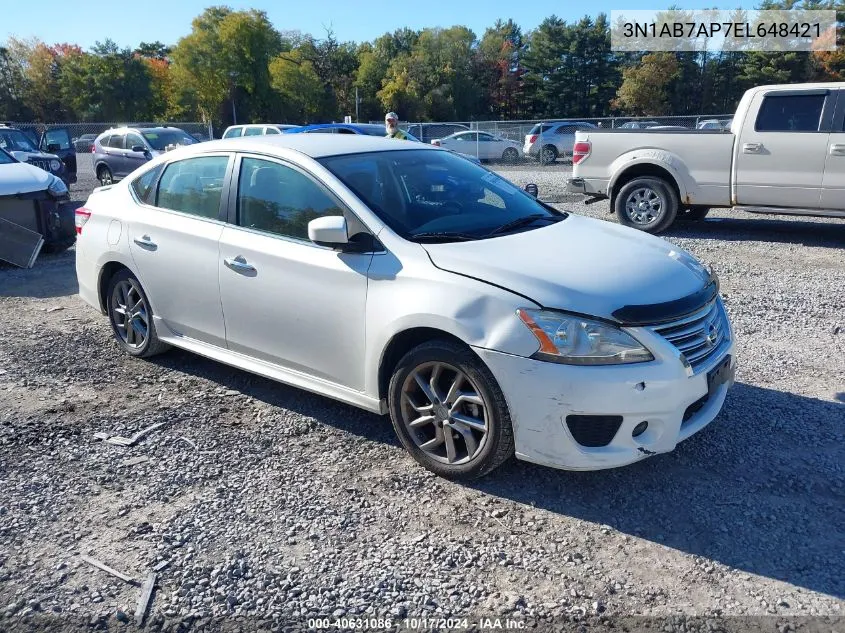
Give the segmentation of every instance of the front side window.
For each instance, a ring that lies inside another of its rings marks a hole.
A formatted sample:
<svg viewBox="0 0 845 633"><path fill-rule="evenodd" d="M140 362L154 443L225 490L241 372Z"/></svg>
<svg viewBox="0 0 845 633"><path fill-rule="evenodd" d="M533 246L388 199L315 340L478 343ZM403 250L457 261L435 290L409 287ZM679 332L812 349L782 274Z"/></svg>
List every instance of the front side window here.
<svg viewBox="0 0 845 633"><path fill-rule="evenodd" d="M243 136L258 136L262 135L263 131L262 127L256 126L251 126L253 127L248 127L244 129Z"/></svg>
<svg viewBox="0 0 845 633"><path fill-rule="evenodd" d="M173 162L166 167L159 182L155 206L210 219L218 219L224 178L229 159L229 156L204 156Z"/></svg>
<svg viewBox="0 0 845 633"><path fill-rule="evenodd" d="M231 138L240 137L244 129L240 127L235 127L233 128L227 129L222 138Z"/></svg>
<svg viewBox="0 0 845 633"><path fill-rule="evenodd" d="M755 126L757 132L782 132L786 131L799 132L818 132L821 115L825 100L826 94L784 95L769 94L765 97L760 107Z"/></svg>
<svg viewBox="0 0 845 633"><path fill-rule="evenodd" d="M71 148L71 140L66 129L58 128L60 129L50 129L46 131L44 141L44 147L48 148L52 145L58 146L58 150L67 150Z"/></svg>
<svg viewBox="0 0 845 633"><path fill-rule="evenodd" d="M238 225L279 235L304 240L308 239L308 223L315 218L328 215L344 215L341 206L324 187L301 172L276 162L253 158L244 158L241 163L238 187Z"/></svg>
<svg viewBox="0 0 845 633"><path fill-rule="evenodd" d="M145 143L139 134L132 133L127 134L125 143L126 149L131 149L137 146L145 147Z"/></svg>
<svg viewBox="0 0 845 633"><path fill-rule="evenodd" d="M273 135L280 134L280 133L276 128L268 127L266 128L265 129L265 134L269 135Z"/></svg>
<svg viewBox="0 0 845 633"><path fill-rule="evenodd" d="M482 239L498 233L507 225L515 230L533 228L563 219L566 215L549 208L502 177L450 152L433 150L410 150L344 155L323 158L319 161L332 172L390 227L407 239Z"/></svg>

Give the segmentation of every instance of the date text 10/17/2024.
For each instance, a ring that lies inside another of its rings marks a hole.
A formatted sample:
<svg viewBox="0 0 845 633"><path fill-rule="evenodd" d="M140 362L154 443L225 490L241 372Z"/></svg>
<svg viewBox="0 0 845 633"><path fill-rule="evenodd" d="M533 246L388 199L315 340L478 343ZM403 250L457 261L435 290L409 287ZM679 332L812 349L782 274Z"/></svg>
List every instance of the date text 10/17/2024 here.
<svg viewBox="0 0 845 633"><path fill-rule="evenodd" d="M407 617L399 619L383 618L342 618L310 618L307 623L309 629L314 630L343 630L341 631L392 629L398 625L400 630L410 631L417 630L467 630L471 629L480 630L508 630L517 631L526 629L526 624L523 620L498 617L474 618L453 618Z"/></svg>

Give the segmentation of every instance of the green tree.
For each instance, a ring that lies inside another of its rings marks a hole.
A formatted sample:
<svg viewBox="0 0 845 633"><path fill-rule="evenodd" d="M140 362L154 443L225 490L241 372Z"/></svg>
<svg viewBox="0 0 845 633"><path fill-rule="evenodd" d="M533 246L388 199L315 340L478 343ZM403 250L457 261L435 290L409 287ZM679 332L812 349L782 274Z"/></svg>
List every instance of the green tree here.
<svg viewBox="0 0 845 633"><path fill-rule="evenodd" d="M305 123L314 122L315 118L320 116L323 107L324 85L309 60L304 59L302 54L298 49L291 52L278 56L270 63L269 72L272 87L278 96L280 107L280 116L284 121Z"/></svg>
<svg viewBox="0 0 845 633"><path fill-rule="evenodd" d="M669 52L656 52L643 56L641 64L627 68L623 71L623 81L617 92L617 96L613 105L627 114L653 116L670 114L669 109L668 89L679 73L679 64L674 54Z"/></svg>

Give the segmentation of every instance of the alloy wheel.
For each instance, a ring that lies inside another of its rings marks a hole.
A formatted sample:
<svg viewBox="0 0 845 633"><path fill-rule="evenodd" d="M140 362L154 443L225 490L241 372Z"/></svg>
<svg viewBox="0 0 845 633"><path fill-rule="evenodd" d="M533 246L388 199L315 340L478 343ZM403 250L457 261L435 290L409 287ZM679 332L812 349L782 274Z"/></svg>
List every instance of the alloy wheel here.
<svg viewBox="0 0 845 633"><path fill-rule="evenodd" d="M652 224L662 216L665 205L663 198L660 193L649 187L641 187L632 191L626 200L625 207L626 213L631 222L643 226Z"/></svg>
<svg viewBox="0 0 845 633"><path fill-rule="evenodd" d="M113 183L112 175L109 169L102 169L100 179L102 185L105 186L109 185Z"/></svg>
<svg viewBox="0 0 845 633"><path fill-rule="evenodd" d="M111 307L112 317L117 333L125 345L138 350L143 347L149 337L149 311L140 289L132 279L121 280L115 287L111 297Z"/></svg>
<svg viewBox="0 0 845 633"><path fill-rule="evenodd" d="M488 435L488 407L477 385L464 373L452 365L442 362L427 362L416 367L406 378L402 387L400 408L403 422L410 436L418 447L434 460L445 464L454 465L467 463L480 453L486 443Z"/></svg>

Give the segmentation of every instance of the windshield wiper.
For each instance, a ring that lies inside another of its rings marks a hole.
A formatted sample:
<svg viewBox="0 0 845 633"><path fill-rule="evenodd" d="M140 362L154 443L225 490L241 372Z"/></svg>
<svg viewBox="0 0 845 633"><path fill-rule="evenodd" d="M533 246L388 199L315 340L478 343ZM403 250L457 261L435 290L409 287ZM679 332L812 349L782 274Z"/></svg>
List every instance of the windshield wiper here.
<svg viewBox="0 0 845 633"><path fill-rule="evenodd" d="M462 233L452 232L444 232L425 232L413 234L409 237L416 241L432 242L443 241L469 241L479 239L479 236Z"/></svg>
<svg viewBox="0 0 845 633"><path fill-rule="evenodd" d="M526 226L540 219L548 219L557 221L557 217L546 214L530 214L530 215L515 219L500 226L486 234L482 237L489 237L503 233L524 226Z"/></svg>

